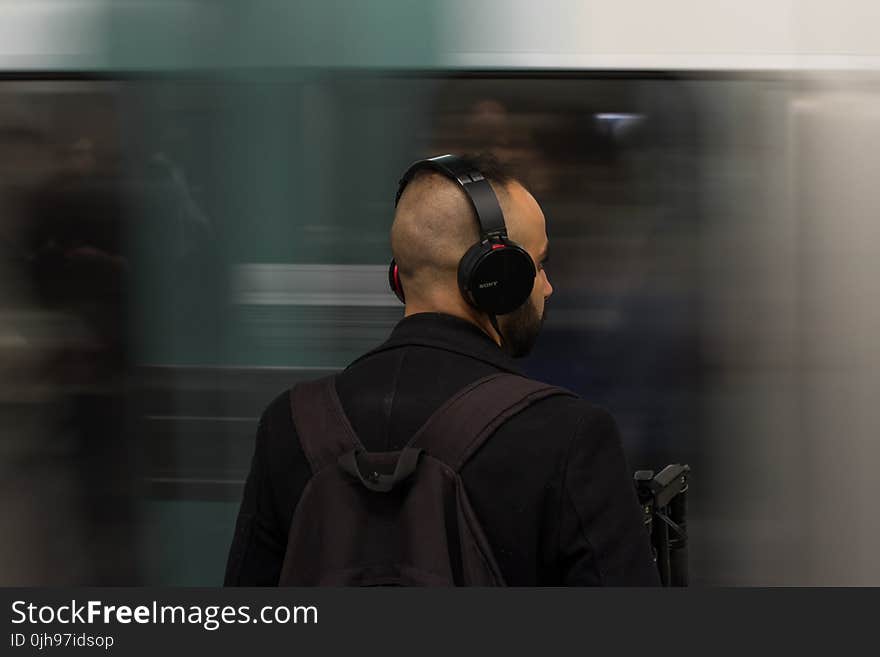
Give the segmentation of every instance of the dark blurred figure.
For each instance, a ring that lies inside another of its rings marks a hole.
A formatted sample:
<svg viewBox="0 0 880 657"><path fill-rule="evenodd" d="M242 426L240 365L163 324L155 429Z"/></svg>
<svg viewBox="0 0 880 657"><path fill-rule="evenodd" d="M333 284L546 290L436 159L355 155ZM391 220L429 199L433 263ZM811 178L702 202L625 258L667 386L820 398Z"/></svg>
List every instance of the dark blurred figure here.
<svg viewBox="0 0 880 657"><path fill-rule="evenodd" d="M101 385L119 389L119 377L125 372L125 290L129 263L123 255L123 204L119 186L114 180L72 176L51 180L46 187L37 191L32 210L32 220L27 229L31 255L31 268L37 297L49 307L67 312L81 322L82 333L75 349L59 352L55 373L59 380L88 386Z"/></svg>
<svg viewBox="0 0 880 657"><path fill-rule="evenodd" d="M0 119L0 455L0 496L4 501L0 518L0 581L3 585L70 584L82 582L83 556L80 524L74 500L79 489L71 479L70 450L64 435L56 433L53 422L58 404L57 390L42 375L43 364L56 345L70 335L61 316L46 309L33 297L32 260L26 229L31 218L30 206L35 189L51 176L57 165L51 140L21 115Z"/></svg>
<svg viewBox="0 0 880 657"><path fill-rule="evenodd" d="M39 375L60 393L61 408L50 430L65 438L71 446L71 466L80 496L83 547L85 552L84 583L96 585L133 584L138 582L135 531L134 471L127 408L126 387L130 360L126 314L128 304L129 266L125 253L126 213L121 185L116 179L94 175L86 169L62 174L35 190L25 230L29 267L35 299L44 308L68 318L67 336L55 344L41 364Z"/></svg>

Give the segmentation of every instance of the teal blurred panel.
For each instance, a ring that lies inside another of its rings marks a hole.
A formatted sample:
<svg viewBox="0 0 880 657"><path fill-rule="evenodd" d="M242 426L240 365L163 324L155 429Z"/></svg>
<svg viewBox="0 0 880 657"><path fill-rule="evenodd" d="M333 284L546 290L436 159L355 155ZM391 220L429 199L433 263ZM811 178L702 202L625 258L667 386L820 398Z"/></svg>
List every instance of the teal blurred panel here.
<svg viewBox="0 0 880 657"><path fill-rule="evenodd" d="M435 64L436 3L404 0L249 0L158 0L147 2L122 2L106 4L104 11L106 30L107 68L119 70L187 70L207 68L265 67L428 68Z"/></svg>
<svg viewBox="0 0 880 657"><path fill-rule="evenodd" d="M151 501L146 503L144 511L145 531L146 536L143 545L146 556L144 564L149 584L159 586L222 586L227 557L239 504L231 502L176 501Z"/></svg>
<svg viewBox="0 0 880 657"><path fill-rule="evenodd" d="M259 338L250 329L253 310L237 306L229 296L236 264L249 263L375 264L387 261L393 187L401 166L411 158L413 137L423 122L418 96L409 105L386 95L394 90L376 77L389 69L431 68L435 54L435 3L383 0L372 2L333 0L322 2L132 2L108 4L105 14L108 60L116 70L161 73L169 84L147 97L136 118L123 116L124 128L136 141L144 131L160 137L174 131L182 134L188 168L206 181L209 195L202 207L213 230L208 256L194 267L170 267L166 237L156 231L177 211L150 195L140 207L135 249L141 256L136 304L138 361L168 365L338 365L357 353L366 343L328 354L297 340L295 330L273 348L254 344ZM214 87L200 99L180 101L198 95L207 78ZM291 326L282 321L270 329L278 334ZM195 122L211 123L208 131Z"/></svg>
<svg viewBox="0 0 880 657"><path fill-rule="evenodd" d="M382 0L367 2L354 0L294 1L271 0L262 2L244 3L238 8L240 23L240 63L253 66L278 65L287 66L403 68L424 68L434 65L435 19L433 2L414 2L407 0Z"/></svg>
<svg viewBox="0 0 880 657"><path fill-rule="evenodd" d="M236 404L247 391L227 390L210 378L240 366L254 381L261 376L257 367L340 367L382 340L403 310L380 296L388 290L380 270L390 255L388 240L396 181L427 121L422 111L430 97L420 86L399 97L387 73L434 67L433 3L386 0L367 2L332 0L321 2L115 2L105 13L108 70L146 73L127 84L121 122L136 192L132 246L136 256L134 314L136 361L182 372L189 366L205 366L206 376L190 387L169 375L166 416L178 418L204 415L207 420L258 413L277 391L241 411ZM221 583L238 503L175 499L148 500L144 540L150 584L212 585ZM198 441L191 423L180 420L169 440L169 478L188 476L183 464L195 463L196 476L237 481L247 463L214 458L208 475L200 472L201 450L215 448L210 434ZM309 296L309 276L325 287L317 302ZM358 283L347 297L336 283L338 277ZM224 437L216 435L216 454L224 454ZM236 443L251 441L249 424L246 436L235 437Z"/></svg>
<svg viewBox="0 0 880 657"><path fill-rule="evenodd" d="M104 12L105 39L107 56L106 68L112 70L153 72L222 67L229 64L229 50L225 44L229 36L230 18L229 7L235 4L223 1L213 2L201 0L159 0L151 1L111 2L106 5Z"/></svg>

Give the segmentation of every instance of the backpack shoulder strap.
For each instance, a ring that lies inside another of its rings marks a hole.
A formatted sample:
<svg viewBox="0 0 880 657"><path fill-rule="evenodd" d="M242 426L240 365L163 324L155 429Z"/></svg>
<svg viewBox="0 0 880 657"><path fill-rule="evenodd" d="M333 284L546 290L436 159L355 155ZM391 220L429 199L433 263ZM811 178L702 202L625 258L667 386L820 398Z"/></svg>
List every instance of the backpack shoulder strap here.
<svg viewBox="0 0 880 657"><path fill-rule="evenodd" d="M577 396L570 391L513 374L497 373L480 379L462 389L440 407L419 430L410 442L410 446L420 448L458 471L503 422L539 400L556 395Z"/></svg>
<svg viewBox="0 0 880 657"><path fill-rule="evenodd" d="M360 442L343 410L336 391L334 375L316 380L297 384L290 390L290 399L292 418L304 453L314 474L330 464L335 464L340 455L359 446Z"/></svg>

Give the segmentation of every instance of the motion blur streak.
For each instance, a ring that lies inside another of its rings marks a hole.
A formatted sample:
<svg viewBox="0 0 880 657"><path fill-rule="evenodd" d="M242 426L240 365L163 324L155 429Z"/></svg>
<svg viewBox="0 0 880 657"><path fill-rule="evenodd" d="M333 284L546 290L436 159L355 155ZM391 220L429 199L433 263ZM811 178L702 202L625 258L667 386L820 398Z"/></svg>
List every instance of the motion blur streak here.
<svg viewBox="0 0 880 657"><path fill-rule="evenodd" d="M880 584L880 516L872 510L880 495L880 406L873 400L880 385L880 223L880 46L874 36L880 4L851 1L845 10L818 2L664 3L550 2L445 2L126 2L40 0L0 5L0 460L0 584L219 584L262 405L293 382L334 371L382 339L403 313L384 280L396 177L410 161L440 152L489 150L511 163L545 210L553 255L547 269L554 286L542 339L524 367L535 376L564 385L611 409L620 423L632 469L690 463L691 582L696 585Z"/></svg>

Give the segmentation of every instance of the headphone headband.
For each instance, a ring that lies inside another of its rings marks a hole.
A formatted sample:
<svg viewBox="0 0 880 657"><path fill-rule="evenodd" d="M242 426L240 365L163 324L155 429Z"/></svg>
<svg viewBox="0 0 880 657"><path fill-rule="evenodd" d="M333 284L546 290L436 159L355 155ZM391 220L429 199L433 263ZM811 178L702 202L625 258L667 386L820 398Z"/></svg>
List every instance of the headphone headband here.
<svg viewBox="0 0 880 657"><path fill-rule="evenodd" d="M456 181L466 194L475 212L480 230L480 242L493 238L507 238L507 233L503 215L494 191L489 183L480 172L472 167L459 156L448 154L418 161L411 165L401 178L395 200L395 207L397 206L404 190L417 172L428 169L437 171Z"/></svg>

